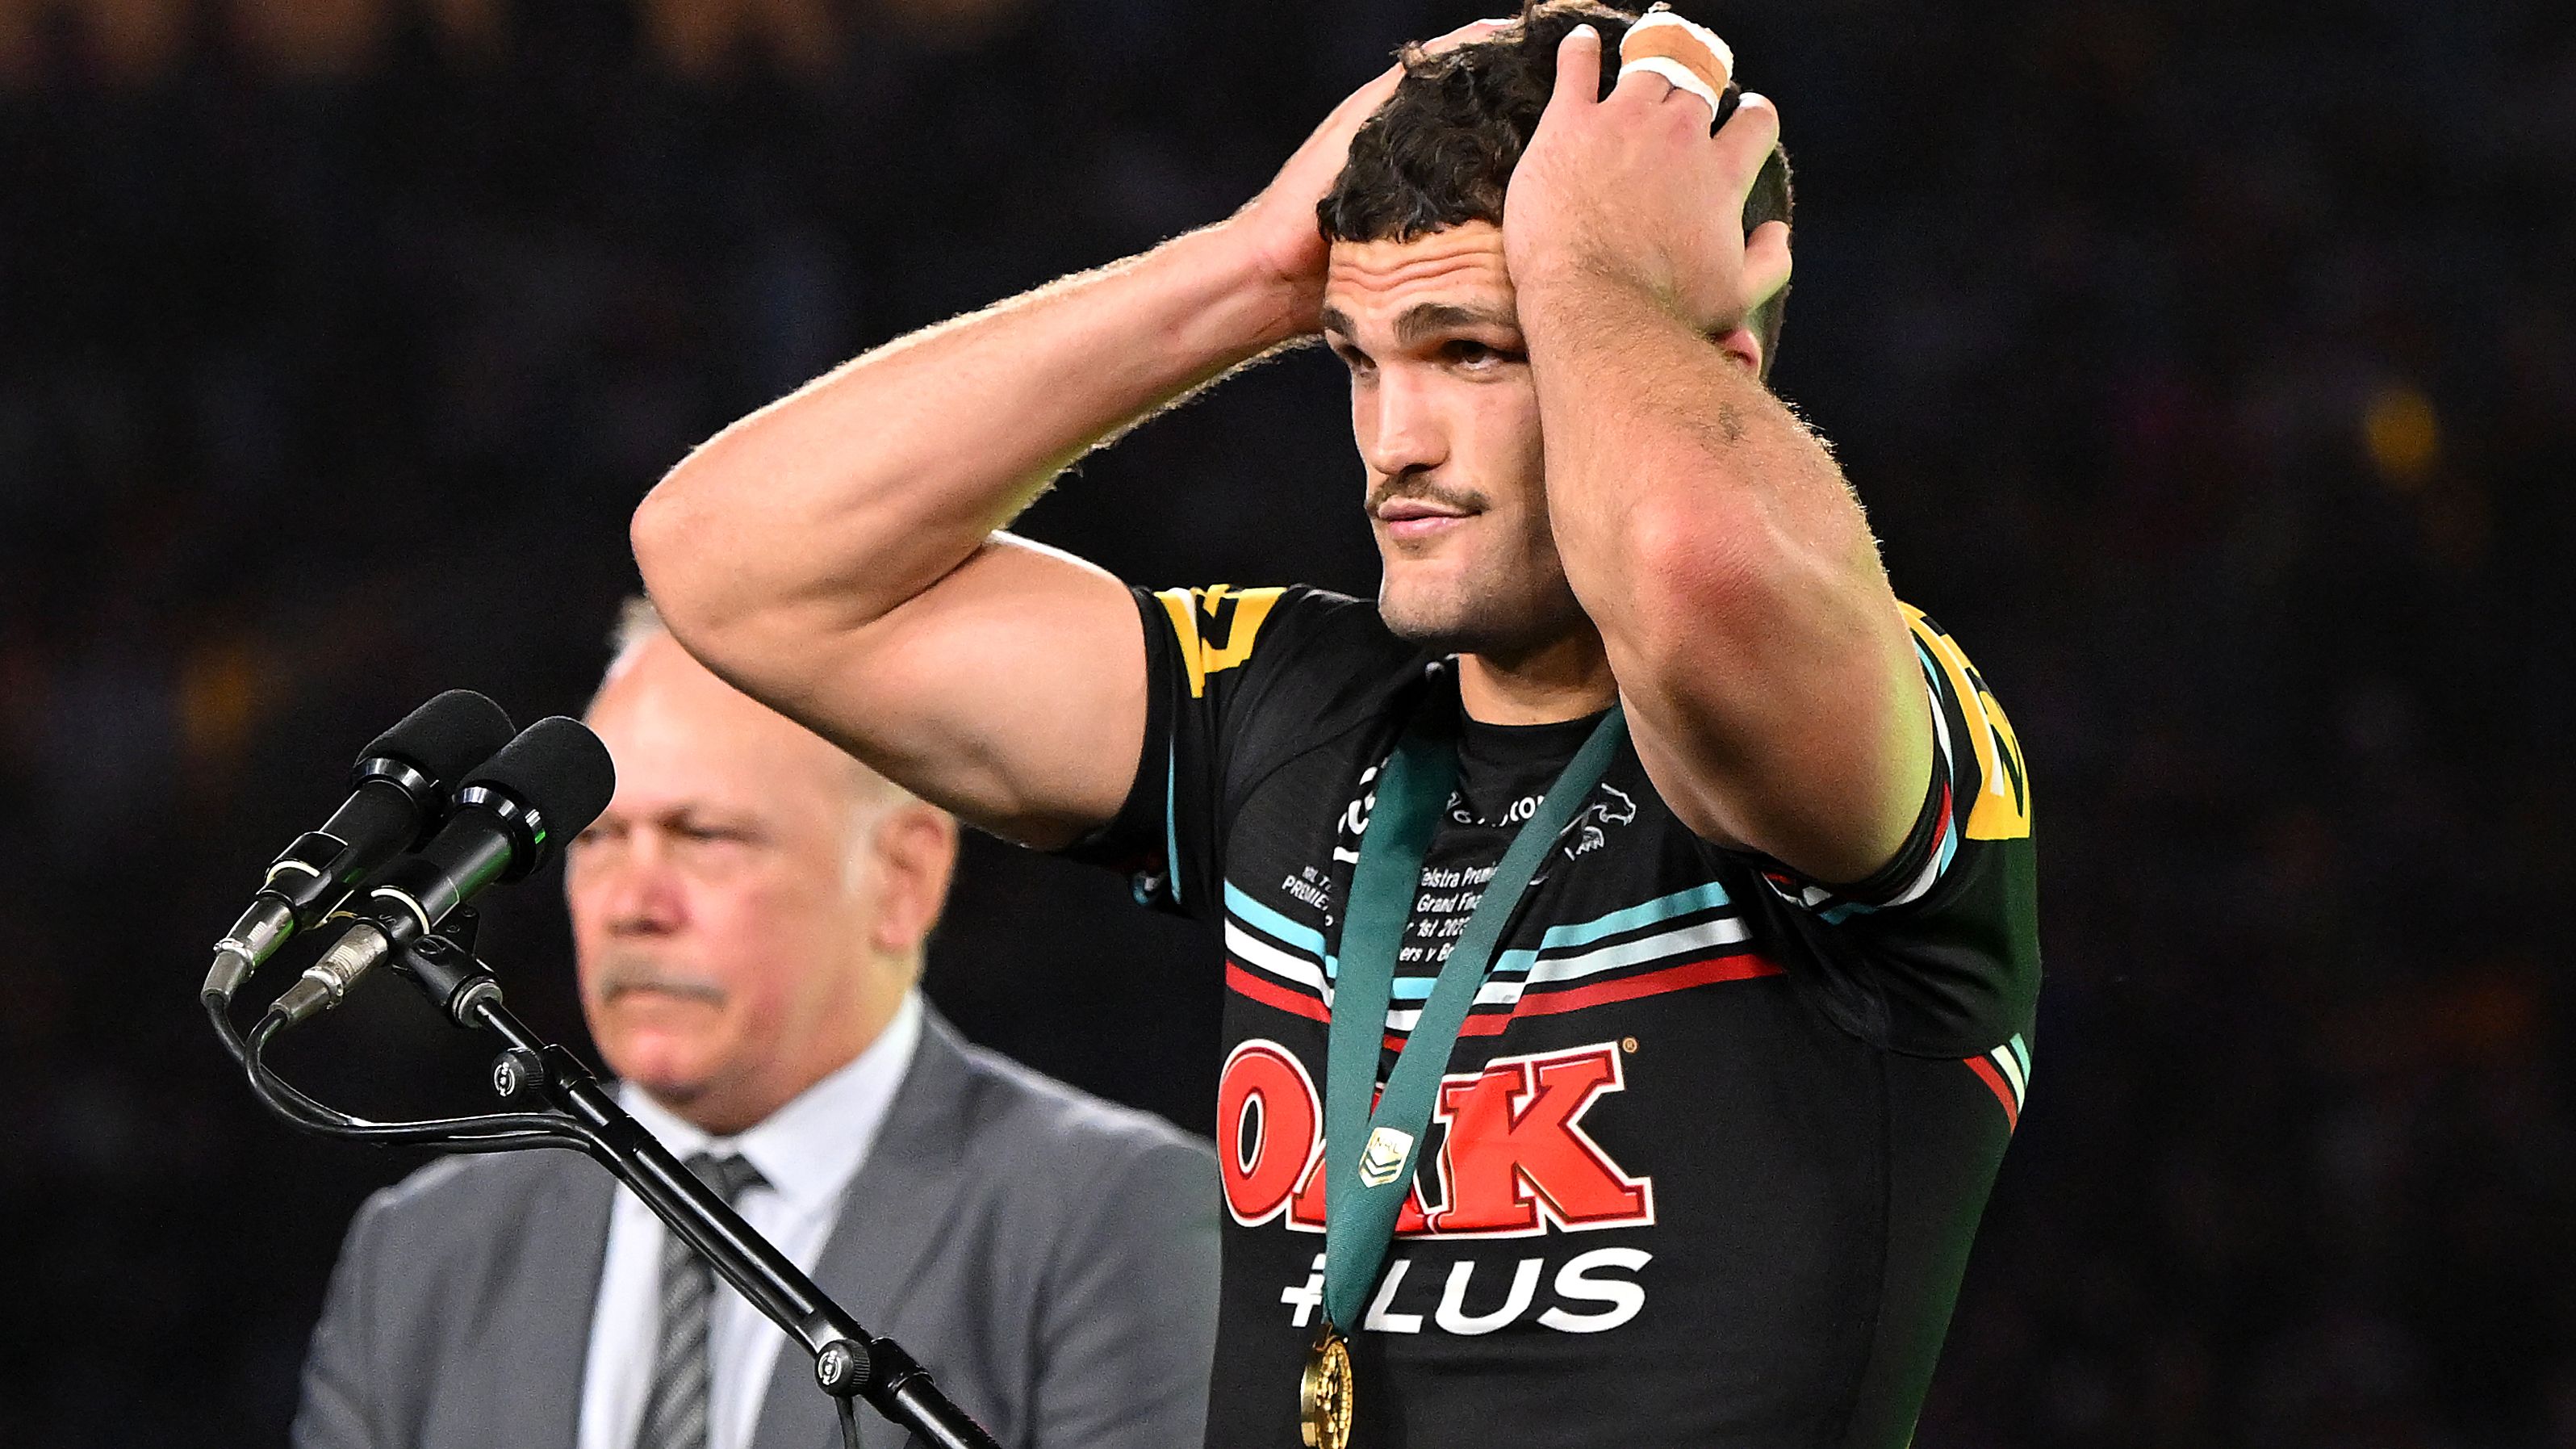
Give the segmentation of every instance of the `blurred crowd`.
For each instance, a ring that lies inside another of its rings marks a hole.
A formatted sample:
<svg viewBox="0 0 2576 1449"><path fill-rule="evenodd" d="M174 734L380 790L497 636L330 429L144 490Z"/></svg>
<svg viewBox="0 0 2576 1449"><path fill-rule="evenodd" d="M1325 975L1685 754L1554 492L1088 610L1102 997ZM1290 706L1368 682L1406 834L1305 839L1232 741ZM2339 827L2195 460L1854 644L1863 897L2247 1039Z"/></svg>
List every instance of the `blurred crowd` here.
<svg viewBox="0 0 2576 1449"><path fill-rule="evenodd" d="M1799 178L1798 277L1775 383L1838 445L1904 594L1960 636L2014 716L2036 779L2048 986L2030 1107L1988 1216L1919 1443L1926 1449L2160 1445L2475 1449L2576 1444L2576 1124L2562 909L2576 890L2576 75L2576 10L2558 1L2018 0L1939 8L1871 0L1690 0L1782 107ZM639 494L698 438L867 344L1221 216L1398 43L1473 18L1467 0L0 0L0 1099L14 1104L0 1186L0 1255L18 1288L0 1330L0 1443L278 1443L336 1235L359 1197L420 1161L296 1138L253 1108L192 1007L204 956L273 851L335 804L354 748L438 687L480 687L526 719L582 707L631 569L623 523ZM1216 982L1203 936L1124 908L1119 884L980 840L933 958L929 992L972 1035L1084 1085L1208 1127ZM1336 366L1312 351L1258 370L1086 464L1027 527L1142 583L1374 583ZM285 1057L316 1091L372 1113L474 1103L482 1049L375 982ZM537 885L499 898L484 942L527 1014L577 1040L558 902Z"/></svg>

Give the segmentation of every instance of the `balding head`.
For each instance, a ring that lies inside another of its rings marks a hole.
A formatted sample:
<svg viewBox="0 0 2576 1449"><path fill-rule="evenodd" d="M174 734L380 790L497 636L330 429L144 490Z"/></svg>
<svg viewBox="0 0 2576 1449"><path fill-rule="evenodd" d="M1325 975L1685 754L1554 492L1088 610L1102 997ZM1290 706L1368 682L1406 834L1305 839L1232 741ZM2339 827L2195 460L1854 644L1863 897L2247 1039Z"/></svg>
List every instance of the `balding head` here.
<svg viewBox="0 0 2576 1449"><path fill-rule="evenodd" d="M919 974L923 941L937 916L955 854L951 820L874 775L838 748L718 680L645 615L630 609L614 661L587 715L618 764L618 790L607 811L571 848L567 879L585 1012L608 1065L681 1115L718 1134L744 1130L847 1061L877 1036Z"/></svg>

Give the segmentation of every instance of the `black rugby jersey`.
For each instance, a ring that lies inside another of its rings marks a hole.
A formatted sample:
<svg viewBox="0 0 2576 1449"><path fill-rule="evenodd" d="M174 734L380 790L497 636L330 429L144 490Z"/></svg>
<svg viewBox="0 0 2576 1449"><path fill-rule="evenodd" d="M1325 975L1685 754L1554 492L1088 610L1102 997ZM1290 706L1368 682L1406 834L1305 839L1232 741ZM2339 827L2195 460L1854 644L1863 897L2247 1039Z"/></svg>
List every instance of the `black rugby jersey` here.
<svg viewBox="0 0 2576 1449"><path fill-rule="evenodd" d="M1523 900L1449 1063L1396 1240L1354 1333L1356 1449L1489 1449L1498 1436L1528 1446L1901 1446L1909 1439L1991 1180L2021 1108L2039 973L2027 778L2016 739L1991 693L1948 636L1909 610L1940 748L1911 841L1877 879L1836 893L1699 838L1671 814L1625 746ZM1145 753L1122 815L1076 853L1133 869L1139 898L1221 929L1227 989L1217 1134L1228 1227L1207 1442L1228 1449L1297 1446L1296 1383L1321 1312L1324 1193L1319 1167L1328 1016L1340 922L1376 770L1424 690L1455 708L1449 669L1387 633L1372 605L1317 590L1137 590L1146 628L1153 695ZM1592 723L1514 728L1465 722L1460 786L1433 842L1397 968L1385 1070L1507 842Z"/></svg>

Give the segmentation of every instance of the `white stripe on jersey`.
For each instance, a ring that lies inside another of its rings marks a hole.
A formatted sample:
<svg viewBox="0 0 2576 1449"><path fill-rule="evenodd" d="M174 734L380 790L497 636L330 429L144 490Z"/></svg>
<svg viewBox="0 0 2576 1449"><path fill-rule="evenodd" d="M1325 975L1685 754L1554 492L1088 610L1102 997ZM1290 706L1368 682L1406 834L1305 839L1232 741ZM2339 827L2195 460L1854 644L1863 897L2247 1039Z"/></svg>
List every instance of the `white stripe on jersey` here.
<svg viewBox="0 0 2576 1449"><path fill-rule="evenodd" d="M1302 955L1294 954L1259 937L1230 918L1225 923L1224 937L1227 948L1239 962L1257 966L1270 973L1314 992L1329 1005L1331 998L1320 963Z"/></svg>
<svg viewBox="0 0 2576 1449"><path fill-rule="evenodd" d="M1487 981L1477 993L1476 1006L1510 1006L1518 1003L1528 987L1565 983L1608 971L1692 953L1707 947L1742 942L1750 935L1742 919L1730 916L1567 957L1537 962L1526 977L1508 977ZM1410 1032L1421 1013L1418 1007L1389 1011L1389 1029Z"/></svg>
<svg viewBox="0 0 2576 1449"><path fill-rule="evenodd" d="M2020 1064L2009 1046L2000 1046L1988 1052L1989 1058L1995 1061L2012 1087L2017 1107L2026 1100L2026 1079Z"/></svg>

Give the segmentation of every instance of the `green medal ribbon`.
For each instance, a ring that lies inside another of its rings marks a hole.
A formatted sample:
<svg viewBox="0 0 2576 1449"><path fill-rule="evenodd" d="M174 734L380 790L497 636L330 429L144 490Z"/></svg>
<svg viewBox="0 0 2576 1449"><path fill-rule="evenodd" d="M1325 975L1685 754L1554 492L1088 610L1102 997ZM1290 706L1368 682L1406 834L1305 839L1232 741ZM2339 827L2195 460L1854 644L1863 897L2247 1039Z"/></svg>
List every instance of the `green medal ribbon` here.
<svg viewBox="0 0 2576 1449"><path fill-rule="evenodd" d="M1626 735L1623 711L1614 703L1514 837L1439 974L1379 1098L1371 1107L1396 962L1435 827L1453 790L1459 769L1455 739L1429 721L1455 705L1455 692L1443 689L1413 716L1375 783L1375 797L1351 886L1328 1036L1325 1151L1326 1231L1325 1308L1329 1324L1345 1332L1358 1328L1363 1299L1383 1266L1401 1207L1412 1187L1420 1142L1429 1123L1437 1087L1506 927L1547 853L1587 800Z"/></svg>

